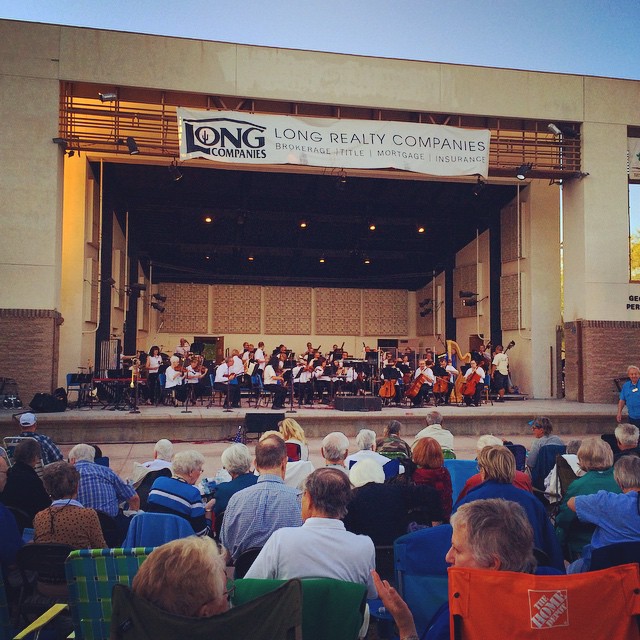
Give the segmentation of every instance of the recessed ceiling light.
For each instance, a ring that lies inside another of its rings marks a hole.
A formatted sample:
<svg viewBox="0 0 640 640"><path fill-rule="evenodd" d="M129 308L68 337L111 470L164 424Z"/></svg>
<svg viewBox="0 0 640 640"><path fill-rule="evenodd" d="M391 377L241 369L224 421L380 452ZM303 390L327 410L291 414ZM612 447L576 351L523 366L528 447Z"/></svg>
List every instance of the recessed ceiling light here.
<svg viewBox="0 0 640 640"><path fill-rule="evenodd" d="M322 256L319 260L320 263L325 263L325 258L323 257Z"/></svg>
<svg viewBox="0 0 640 640"><path fill-rule="evenodd" d="M419 226L417 230L419 234L420 232L421 234L425 232L425 227L421 226Z"/></svg>
<svg viewBox="0 0 640 640"><path fill-rule="evenodd" d="M303 229L307 228L307 222L303 221L301 221L299 226Z"/></svg>
<svg viewBox="0 0 640 640"><path fill-rule="evenodd" d="M254 261L254 256L250 255L248 258L249 261Z"/></svg>
<svg viewBox="0 0 640 640"><path fill-rule="evenodd" d="M211 223L213 221L212 217L208 216L204 218L205 223Z"/></svg>
<svg viewBox="0 0 640 640"><path fill-rule="evenodd" d="M371 231L375 231L376 229L376 225L374 223L370 223L369 226L369 230Z"/></svg>
<svg viewBox="0 0 640 640"><path fill-rule="evenodd" d="M365 258L364 260L364 264L368 264L367 265L371 263L370 259L369 258Z"/></svg>

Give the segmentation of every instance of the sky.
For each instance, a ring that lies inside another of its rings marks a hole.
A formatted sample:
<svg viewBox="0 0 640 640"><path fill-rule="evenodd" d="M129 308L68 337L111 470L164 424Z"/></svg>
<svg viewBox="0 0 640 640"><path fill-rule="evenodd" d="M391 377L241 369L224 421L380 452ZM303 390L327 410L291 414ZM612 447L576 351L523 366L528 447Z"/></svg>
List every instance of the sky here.
<svg viewBox="0 0 640 640"><path fill-rule="evenodd" d="M635 79L640 79L640 0L394 0L332 0L312 1L272 0L263 3L246 0L0 0L0 17L13 19L268 46L430 61Z"/></svg>

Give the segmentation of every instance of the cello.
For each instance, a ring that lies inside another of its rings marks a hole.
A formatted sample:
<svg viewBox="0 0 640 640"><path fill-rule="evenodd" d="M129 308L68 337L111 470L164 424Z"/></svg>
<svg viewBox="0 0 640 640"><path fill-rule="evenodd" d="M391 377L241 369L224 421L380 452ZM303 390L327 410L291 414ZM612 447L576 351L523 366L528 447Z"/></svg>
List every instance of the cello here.
<svg viewBox="0 0 640 640"><path fill-rule="evenodd" d="M385 380L379 391L379 397L386 399L391 399L395 397L396 393L396 386L395 384L396 380L392 379L388 379L390 380Z"/></svg>
<svg viewBox="0 0 640 640"><path fill-rule="evenodd" d="M405 393L405 397L414 398L419 394L421 387L429 380L425 374L421 373L410 385Z"/></svg>

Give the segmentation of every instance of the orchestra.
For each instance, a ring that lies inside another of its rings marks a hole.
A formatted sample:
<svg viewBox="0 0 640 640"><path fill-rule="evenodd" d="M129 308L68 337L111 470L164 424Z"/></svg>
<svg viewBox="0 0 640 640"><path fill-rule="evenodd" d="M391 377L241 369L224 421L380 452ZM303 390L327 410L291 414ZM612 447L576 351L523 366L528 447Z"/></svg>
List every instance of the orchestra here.
<svg viewBox="0 0 640 640"><path fill-rule="evenodd" d="M131 388L139 389L141 401L157 405L169 397L175 403L212 397L209 407L213 404L213 390L223 394L225 408L240 408L242 396L259 398L261 389L271 392L273 399L273 409L282 409L288 397L300 407L318 404L333 405L337 395L376 395L382 398L385 406L409 404L414 408L449 404L455 402L471 406L480 406L486 382L494 385L500 402L509 388L508 359L504 349L499 344L493 353L483 344L463 355L456 342L447 339L447 352L436 354L427 347L422 354L410 349L376 349L363 344L361 357L351 357L342 344L334 344L326 355L310 341L299 355L282 343L267 352L264 341L257 342L257 347L245 340L241 349L228 349L226 358L218 364L215 360L208 360L200 353L191 351L192 347L186 338L181 338L171 357L162 352L162 346L153 345L148 352L139 352L134 356L121 356L131 374ZM115 389L125 370L119 376L108 381ZM193 343L194 351L203 343ZM127 395L127 388L118 397ZM487 370L492 375L485 380Z"/></svg>

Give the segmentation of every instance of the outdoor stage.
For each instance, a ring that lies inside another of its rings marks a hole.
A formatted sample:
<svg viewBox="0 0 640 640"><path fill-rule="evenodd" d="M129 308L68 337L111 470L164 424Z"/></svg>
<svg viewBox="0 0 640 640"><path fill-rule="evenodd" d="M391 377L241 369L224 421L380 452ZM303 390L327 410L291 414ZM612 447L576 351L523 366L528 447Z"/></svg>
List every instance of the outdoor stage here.
<svg viewBox="0 0 640 640"><path fill-rule="evenodd" d="M60 444L75 444L81 442L104 444L156 442L160 438L189 442L223 441L236 434L238 426L245 424L245 415L258 413L262 416L256 419L262 424L267 424L283 413L296 419L302 426L308 438L320 438L332 431L341 431L352 438L362 428L370 428L380 434L391 419L398 419L403 425L403 436L412 436L424 427L427 413L435 408L388 407L378 411L340 411L320 404L311 408L299 408L294 404L294 413L286 413L288 406L281 411L274 411L269 408L244 407L227 412L217 406L206 408L206 404L189 407L190 413L184 413L184 406L141 406L138 415L127 411L104 409L99 407L74 409L61 413L38 413L39 430ZM563 400L523 400L469 407L450 406L436 408L443 414L445 427L457 435L474 436L489 433L501 436L531 435L527 422L537 415L545 415L551 419L555 433L561 436L612 433L616 425L616 405L574 403ZM0 415L0 437L17 434L21 429L11 415L17 410L1 410Z"/></svg>

